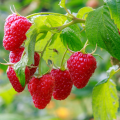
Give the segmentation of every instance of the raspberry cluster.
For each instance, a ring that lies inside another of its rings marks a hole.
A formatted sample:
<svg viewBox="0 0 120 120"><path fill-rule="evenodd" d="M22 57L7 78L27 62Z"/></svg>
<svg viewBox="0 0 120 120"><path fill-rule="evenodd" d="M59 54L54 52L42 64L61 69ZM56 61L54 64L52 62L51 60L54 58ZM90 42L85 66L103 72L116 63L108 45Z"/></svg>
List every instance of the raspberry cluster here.
<svg viewBox="0 0 120 120"><path fill-rule="evenodd" d="M25 86L23 87L19 81L19 79L16 74L14 69L13 66L9 66L7 70L7 75L14 89L18 92L22 92L27 84L28 84L28 90L32 96L33 102L36 108L40 109L44 109L46 106L50 101L52 97L57 100L63 100L67 98L70 95L72 88L73 85L80 89L86 86L90 78L94 72L97 66L96 59L90 54L84 54L81 52L77 52L73 53L67 61L67 68L63 70L59 68L55 69L52 69L51 72L44 74L46 75L38 76L33 76L36 71L40 61L40 56L36 51L34 54L34 64L31 64L31 66L25 66ZM4 26L5 32L5 34L3 40L3 45L5 49L10 51L9 58L9 62L14 64L20 61L22 56L26 54L24 51L25 49L22 45L24 40L26 39L26 35L25 35L28 29L30 28L31 24L25 17L16 15L17 14L12 14L6 19L5 28Z"/></svg>

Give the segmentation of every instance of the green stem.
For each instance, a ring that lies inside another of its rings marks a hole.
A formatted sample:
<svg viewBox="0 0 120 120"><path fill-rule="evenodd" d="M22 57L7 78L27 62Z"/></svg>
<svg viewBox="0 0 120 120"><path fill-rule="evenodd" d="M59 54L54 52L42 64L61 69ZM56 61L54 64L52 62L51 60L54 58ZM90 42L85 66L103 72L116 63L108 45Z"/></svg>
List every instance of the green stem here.
<svg viewBox="0 0 120 120"><path fill-rule="evenodd" d="M56 27L51 27L51 30L56 29L60 32L62 30L67 27L76 23L85 23L85 20L77 18L74 18L72 21L64 25Z"/></svg>
<svg viewBox="0 0 120 120"><path fill-rule="evenodd" d="M76 17L70 13L66 7L64 8L67 13L73 18Z"/></svg>
<svg viewBox="0 0 120 120"><path fill-rule="evenodd" d="M68 49L67 48L63 55L61 62L61 64L60 69L64 70L65 69L63 65L63 62Z"/></svg>
<svg viewBox="0 0 120 120"><path fill-rule="evenodd" d="M88 44L88 40L87 40L84 46L80 51L81 52L84 54L86 53L85 50Z"/></svg>
<svg viewBox="0 0 120 120"><path fill-rule="evenodd" d="M79 32L81 33L86 29L84 28Z"/></svg>
<svg viewBox="0 0 120 120"><path fill-rule="evenodd" d="M13 63L1 63L0 61L0 64L5 65L13 66L15 64Z"/></svg>
<svg viewBox="0 0 120 120"><path fill-rule="evenodd" d="M46 15L44 14L48 15L50 14L53 15L64 16L65 17L72 18L63 14L56 13L48 12L42 12L40 13L36 13L26 16L27 20L28 19L34 16L39 15Z"/></svg>
<svg viewBox="0 0 120 120"><path fill-rule="evenodd" d="M44 53L46 49L46 48L50 42L52 38L54 35L53 33L52 35L48 41L47 42L42 52L40 57L42 57L40 59L39 66L40 70L39 68L39 74L41 74L41 61Z"/></svg>
<svg viewBox="0 0 120 120"><path fill-rule="evenodd" d="M120 67L119 69L114 72L116 73L120 71Z"/></svg>

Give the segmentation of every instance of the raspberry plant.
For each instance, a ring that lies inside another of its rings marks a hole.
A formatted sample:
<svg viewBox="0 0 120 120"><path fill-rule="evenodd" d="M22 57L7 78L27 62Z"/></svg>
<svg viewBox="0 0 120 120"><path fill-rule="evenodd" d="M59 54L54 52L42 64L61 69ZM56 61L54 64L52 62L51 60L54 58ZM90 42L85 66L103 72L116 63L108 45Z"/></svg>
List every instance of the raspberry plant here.
<svg viewBox="0 0 120 120"><path fill-rule="evenodd" d="M66 8L65 4L65 0L61 0L59 6L64 8L67 13L63 14L47 12L36 13L29 15L25 17L21 16L16 12L9 16L6 20L4 31L5 32L3 41L3 45L5 49L10 51L9 59L10 57L9 63L4 63L4 65L9 65L7 73L10 81L16 91L20 92L24 90L26 84L28 84L28 89L32 97L34 103L36 108L43 109L50 101L53 94L54 99L61 100L67 98L71 91L73 84L79 89L81 89L86 86L90 78L95 71L97 67L97 62L94 56L94 51L91 53L86 53L85 49L88 43L93 45L95 47L96 45L105 50L109 52L114 59L120 60L120 37L119 33L120 25L120 9L119 11L120 4L120 0L104 0L105 4L97 9L93 9L88 7L81 8L78 12L73 14ZM92 99L93 113L95 120L111 120L116 119L116 115L118 107L118 98L115 84L111 78L116 73L120 70L117 66L112 66L108 71L108 77L101 81L94 87L92 95ZM85 31L88 39L85 44L82 40L82 31ZM42 63L43 61L46 62L46 66L48 66L50 70L43 71L42 68L44 67ZM33 72L30 73L31 68Z"/></svg>

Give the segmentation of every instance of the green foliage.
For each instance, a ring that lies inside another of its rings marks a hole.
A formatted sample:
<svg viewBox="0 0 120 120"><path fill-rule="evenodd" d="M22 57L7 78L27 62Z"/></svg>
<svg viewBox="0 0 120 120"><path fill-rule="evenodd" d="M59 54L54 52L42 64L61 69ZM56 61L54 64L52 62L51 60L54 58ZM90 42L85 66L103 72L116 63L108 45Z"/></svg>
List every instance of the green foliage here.
<svg viewBox="0 0 120 120"><path fill-rule="evenodd" d="M37 35L36 30L36 29L31 30L31 28L27 33L27 41L25 43L25 50L28 57L28 61L27 65L32 65L30 64L34 63L34 55L35 43Z"/></svg>
<svg viewBox="0 0 120 120"><path fill-rule="evenodd" d="M99 8L89 13L89 14L86 20L86 33L89 41L94 45L96 45L96 44L100 47L106 50L114 57L120 60L120 52L119 54L120 48L120 40L119 40L120 38L117 27L116 26L113 21L114 20L111 20L110 14L107 6L103 6Z"/></svg>
<svg viewBox="0 0 120 120"><path fill-rule="evenodd" d="M77 23L76 25L72 25L62 30L62 34L61 32L60 37L62 42L66 47L66 49L68 45L68 49L69 48L74 51L79 51L83 46L80 38L81 34L80 36L80 30L78 26L77 27Z"/></svg>
<svg viewBox="0 0 120 120"><path fill-rule="evenodd" d="M53 61L53 63L59 66L60 66L61 60L65 50L66 50L66 49L62 42L61 43L60 34L56 34L55 38L53 35L51 42L53 42L51 45L51 43L47 46L45 51L43 55L43 58L46 62L48 65L48 61L51 60ZM51 38L51 34L49 31L45 38L40 41L36 43L35 48L36 51L43 51L44 48L47 43L47 41ZM65 61L68 57L69 59L69 52L68 52L65 58Z"/></svg>
<svg viewBox="0 0 120 120"><path fill-rule="evenodd" d="M61 0L59 4L61 8L62 7L65 8L65 4L66 0Z"/></svg>
<svg viewBox="0 0 120 120"><path fill-rule="evenodd" d="M14 65L14 69L17 77L18 77L19 81L24 88L25 84L25 70L28 60L27 55L24 55L22 59Z"/></svg>
<svg viewBox="0 0 120 120"><path fill-rule="evenodd" d="M104 0L105 4L106 2L108 6L110 11L111 17L113 20L114 18L114 21L118 28L120 29L120 0Z"/></svg>
<svg viewBox="0 0 120 120"><path fill-rule="evenodd" d="M113 66L113 67L109 69L108 74L109 72L108 76L109 77L101 81L94 87L92 95L92 100L93 112L95 120L111 120L116 119L116 114L119 106L117 92L115 82L114 84L113 80L109 79L117 72L115 72L118 67L117 66Z"/></svg>
<svg viewBox="0 0 120 120"><path fill-rule="evenodd" d="M84 7L80 9L77 14L77 18L81 18L86 19L88 15L89 12L93 11L93 8L89 7Z"/></svg>
<svg viewBox="0 0 120 120"><path fill-rule="evenodd" d="M119 6L120 6L119 0L103 0L107 4L101 7L100 7L95 10L90 7L84 7L79 10L78 13L71 14L67 9L65 5L66 0L61 0L59 5L66 10L67 14L51 13L39 13L33 14L28 17L32 24L31 28L26 32L27 39L23 45L26 53L19 62L14 65L14 69L19 80L23 88L25 84L25 70L26 66L29 66L34 63L34 52L37 51L40 55L40 62L38 68L38 72L35 73L35 76L39 76L47 73L50 68L49 67L53 62L54 66L61 67L61 62L65 51L66 51L67 47L73 51L79 51L83 48L84 44L87 38L94 48L96 44L101 48L102 48L109 52L112 56L120 60L120 36L117 27L120 29L120 23L119 25L120 17L120 10ZM96 80L90 81L88 85L84 88L79 90L73 86L73 92L78 100L86 96L92 95L93 111L95 120L112 120L116 118L116 114L118 107L118 100L116 86L111 78L114 74L118 72L118 66L114 66L109 69L107 78L99 82L95 85L98 80L96 76ZM9 89L4 92L0 89L0 96L5 100L7 104L13 100L13 96L17 93L13 89ZM66 62L71 55L69 51L67 51L64 58L63 62L66 68ZM76 4L75 5L79 3L83 3L83 1L75 1ZM28 4L32 1L26 2L24 0L24 5ZM81 29L86 31L82 33ZM71 4L75 2L71 0ZM92 94L92 89L94 90ZM7 95L8 97L10 99L7 99ZM44 3L42 0L42 4ZM1 65L0 66L3 69Z"/></svg>

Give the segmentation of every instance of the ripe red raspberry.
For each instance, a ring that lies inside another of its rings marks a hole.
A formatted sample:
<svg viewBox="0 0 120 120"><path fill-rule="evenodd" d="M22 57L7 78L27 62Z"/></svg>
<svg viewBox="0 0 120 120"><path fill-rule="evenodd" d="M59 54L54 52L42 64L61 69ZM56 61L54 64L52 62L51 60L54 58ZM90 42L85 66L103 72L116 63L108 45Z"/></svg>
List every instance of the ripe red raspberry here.
<svg viewBox="0 0 120 120"><path fill-rule="evenodd" d="M7 77L8 77L10 82L11 82L12 85L15 90L15 91L20 92L22 92L24 90L25 86L23 88L19 81L19 79L18 79L14 70L12 66L9 66L7 70ZM30 72L28 68L29 67L26 67L25 72L25 78L26 82L24 83L28 83L28 82L30 78Z"/></svg>
<svg viewBox="0 0 120 120"><path fill-rule="evenodd" d="M38 66L39 64L40 59L40 55L36 52L34 54L34 64L30 65L32 66L35 67L33 66ZM30 76L32 76L36 71L37 67L35 68L29 68L30 72Z"/></svg>
<svg viewBox="0 0 120 120"><path fill-rule="evenodd" d="M31 24L25 17L16 15L17 14L13 14L9 16L8 17L6 20L6 22L4 28L4 32L5 32L3 40L3 46L4 46L6 50L8 50L12 51L20 47L20 46L26 38L26 35L25 35L28 29L30 28Z"/></svg>
<svg viewBox="0 0 120 120"><path fill-rule="evenodd" d="M16 62L20 61L22 54L24 50L24 47L21 46L21 47L13 51L10 51L9 57L9 61L12 63L18 63Z"/></svg>
<svg viewBox="0 0 120 120"><path fill-rule="evenodd" d="M34 104L36 108L43 109L44 109L49 102L50 102L54 88L55 82L54 78L49 74L45 74L47 75L43 75L41 78L37 78L33 77L30 81L28 85L28 89L32 97L33 101Z"/></svg>
<svg viewBox="0 0 120 120"><path fill-rule="evenodd" d="M54 99L61 100L63 100L67 98L70 94L72 88L73 82L72 81L69 73L68 70L63 71L59 69L52 69L51 74L54 78L55 80L55 86L53 94Z"/></svg>
<svg viewBox="0 0 120 120"><path fill-rule="evenodd" d="M94 72L97 66L96 59L90 54L84 54L80 52L75 52L75 53L71 55L67 62L67 66L71 76L73 83L77 88L81 88L85 87L88 82L90 78Z"/></svg>
<svg viewBox="0 0 120 120"><path fill-rule="evenodd" d="M5 24L4 29L6 29L6 27L9 28L13 22L19 19L26 19L26 18L22 16L18 16L17 14L13 14L9 15L6 19L6 21Z"/></svg>

